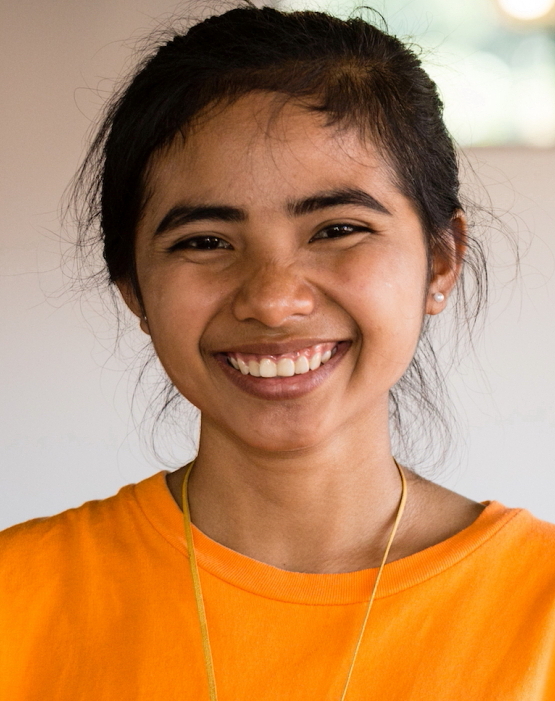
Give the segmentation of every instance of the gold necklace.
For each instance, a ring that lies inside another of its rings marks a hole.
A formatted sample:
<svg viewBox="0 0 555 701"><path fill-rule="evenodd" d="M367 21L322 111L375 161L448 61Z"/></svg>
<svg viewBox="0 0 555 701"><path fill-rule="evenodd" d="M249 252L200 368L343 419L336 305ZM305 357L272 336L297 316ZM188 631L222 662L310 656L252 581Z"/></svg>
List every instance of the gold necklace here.
<svg viewBox="0 0 555 701"><path fill-rule="evenodd" d="M207 625L205 609L193 539L187 489L189 476L195 461L194 460L187 466L182 488L182 497L185 533L188 552L190 569L201 634L204 660L210 701L217 701L217 693L213 662ZM353 654L347 676L340 699L340 701L345 701L348 688L356 660L362 641L371 609L375 598L379 582L396 533L403 514L407 498L407 483L403 472L396 460L394 459L395 464L399 472L402 485L402 490L395 520L377 573Z"/></svg>

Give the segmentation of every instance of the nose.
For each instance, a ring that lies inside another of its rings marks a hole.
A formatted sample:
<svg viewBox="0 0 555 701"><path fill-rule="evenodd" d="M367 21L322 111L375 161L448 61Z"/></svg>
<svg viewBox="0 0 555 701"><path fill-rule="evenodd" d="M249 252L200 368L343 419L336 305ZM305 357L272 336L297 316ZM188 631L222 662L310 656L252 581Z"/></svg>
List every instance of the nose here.
<svg viewBox="0 0 555 701"><path fill-rule="evenodd" d="M313 311L315 303L313 291L307 281L303 279L295 269L294 263L280 264L274 261L265 263L250 267L234 299L233 306L233 311L236 318L242 321L249 320L255 320L270 328L278 328L293 318L307 316Z"/></svg>

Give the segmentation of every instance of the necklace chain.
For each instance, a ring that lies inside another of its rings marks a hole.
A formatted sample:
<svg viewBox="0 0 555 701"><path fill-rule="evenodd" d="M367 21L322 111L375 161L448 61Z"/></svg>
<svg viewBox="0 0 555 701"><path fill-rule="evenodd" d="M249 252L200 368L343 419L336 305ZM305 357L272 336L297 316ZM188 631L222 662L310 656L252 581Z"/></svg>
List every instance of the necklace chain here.
<svg viewBox="0 0 555 701"><path fill-rule="evenodd" d="M209 701L217 701L217 693L215 675L203 597L194 545L188 499L188 479L195 461L194 460L187 466L182 488L182 498L185 533L187 548L189 556L189 563L201 635L204 660L208 686ZM345 701L358 653L361 646L369 617L384 567L405 508L407 497L407 483L403 471L395 459L394 461L401 479L402 488L400 500L395 519L374 583L354 650L346 679L341 696L339 701Z"/></svg>

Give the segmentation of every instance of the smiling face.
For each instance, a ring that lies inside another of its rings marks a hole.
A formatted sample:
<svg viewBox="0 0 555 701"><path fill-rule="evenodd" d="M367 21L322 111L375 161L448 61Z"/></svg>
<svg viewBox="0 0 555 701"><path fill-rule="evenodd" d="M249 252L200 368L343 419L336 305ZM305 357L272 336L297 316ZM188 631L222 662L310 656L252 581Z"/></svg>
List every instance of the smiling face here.
<svg viewBox="0 0 555 701"><path fill-rule="evenodd" d="M351 432L354 426L388 425L388 391L401 376L414 355L425 313L438 313L445 303L434 301L432 292L448 293L456 276L450 266L434 260L434 276L429 285L425 238L413 205L393 184L390 172L372 144L362 143L356 133L323 126L322 117L290 103L274 116L272 96L252 94L203 121L185 140L179 138L153 161L148 180L149 196L138 231L136 245L137 272L146 318L140 324L150 335L160 360L177 389L202 411L202 431L216 432L254 448L271 451L288 451L307 448ZM128 303L137 314L142 312L128 284L119 285Z"/></svg>

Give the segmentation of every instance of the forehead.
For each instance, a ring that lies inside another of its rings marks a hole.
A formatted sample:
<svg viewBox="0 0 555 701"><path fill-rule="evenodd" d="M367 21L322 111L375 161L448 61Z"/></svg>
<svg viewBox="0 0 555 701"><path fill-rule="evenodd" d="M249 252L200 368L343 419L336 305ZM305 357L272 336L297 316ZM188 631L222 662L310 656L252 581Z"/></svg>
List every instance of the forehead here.
<svg viewBox="0 0 555 701"><path fill-rule="evenodd" d="M370 187L374 196L406 200L395 185L392 172L373 143L362 139L357 129L326 125L326 115L309 110L306 106L281 100L273 94L253 93L239 99L230 105L214 107L185 132L177 135L169 146L153 158L147 180L150 204L162 206L181 196L202 200L224 200L247 207L264 205L271 207L284 199L313 191L361 186Z"/></svg>

